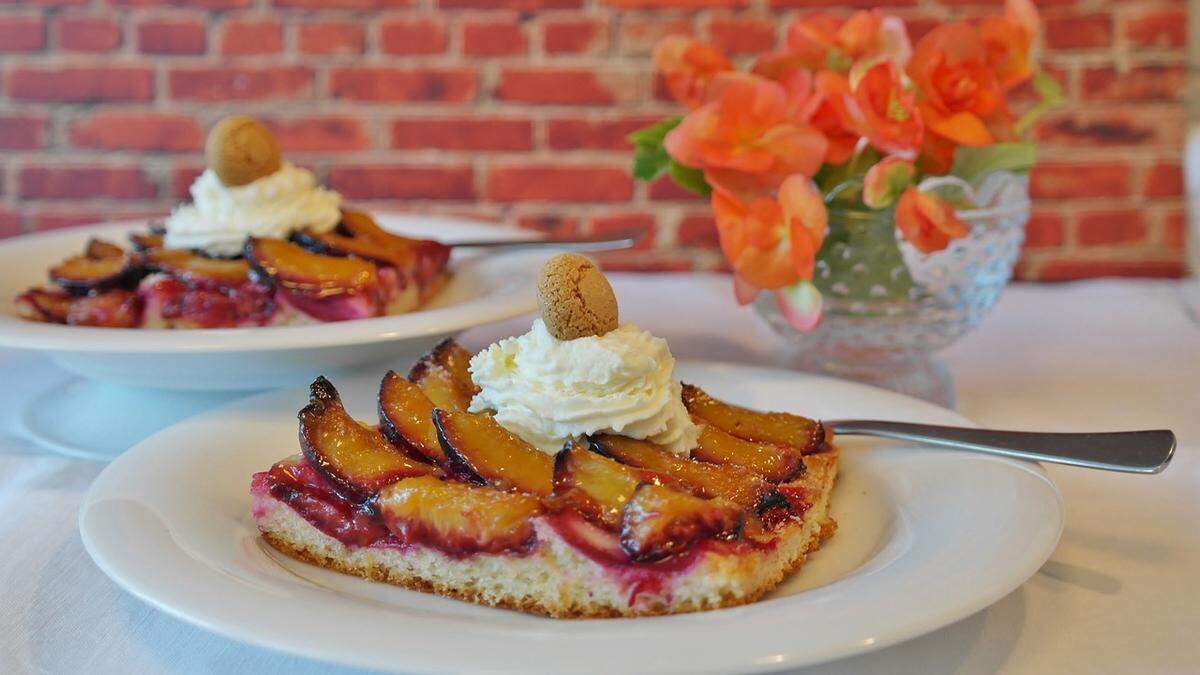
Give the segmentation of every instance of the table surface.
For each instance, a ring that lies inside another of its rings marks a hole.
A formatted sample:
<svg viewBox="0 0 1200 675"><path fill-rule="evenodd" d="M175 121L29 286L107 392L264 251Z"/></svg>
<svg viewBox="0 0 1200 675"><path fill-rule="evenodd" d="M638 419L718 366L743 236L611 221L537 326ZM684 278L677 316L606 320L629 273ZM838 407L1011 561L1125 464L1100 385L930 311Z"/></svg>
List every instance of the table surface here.
<svg viewBox="0 0 1200 675"><path fill-rule="evenodd" d="M1055 554L1031 580L988 609L934 633L882 651L829 664L806 673L942 673L1195 672L1200 662L1200 460L1200 328L1183 314L1177 282L1093 281L1068 285L1011 287L983 326L944 354L958 385L959 411L985 425L1002 428L1074 431L1167 427L1176 430L1181 442L1173 464L1159 476L1122 475L1052 466L1047 468L1067 499L1066 528ZM0 591L0 672L241 672L274 673L344 672L337 668L230 641L156 611L120 590L91 563L75 527L79 503L103 465L51 455L18 435L12 413L20 402L68 377L41 356L0 349ZM624 318L668 339L677 357L777 365L782 343L748 311L736 308L730 300L727 277L690 275L614 276ZM462 340L473 349L527 328L528 318L469 331ZM662 312L663 298L670 298L671 312Z"/></svg>

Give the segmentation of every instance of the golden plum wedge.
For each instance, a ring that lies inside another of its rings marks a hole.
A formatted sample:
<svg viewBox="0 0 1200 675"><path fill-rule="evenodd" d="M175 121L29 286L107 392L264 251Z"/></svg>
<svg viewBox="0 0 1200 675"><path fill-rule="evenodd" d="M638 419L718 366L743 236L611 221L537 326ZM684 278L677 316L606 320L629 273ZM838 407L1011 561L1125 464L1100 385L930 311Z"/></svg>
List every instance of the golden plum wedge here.
<svg viewBox="0 0 1200 675"><path fill-rule="evenodd" d="M150 233L133 233L128 236L134 249L139 252L143 252L164 247L164 237L162 234Z"/></svg>
<svg viewBox="0 0 1200 675"><path fill-rule="evenodd" d="M423 357L421 361L430 361L439 365L445 369L459 388L470 396L473 396L479 392L479 388L474 384L469 371L469 365L472 354L452 338L446 338L435 346L427 355Z"/></svg>
<svg viewBox="0 0 1200 675"><path fill-rule="evenodd" d="M612 435L598 435L591 438L592 448L624 464L660 473L678 485L699 496L709 498L722 497L744 509L754 509L762 497L769 489L769 485L757 474L737 466L723 466L695 461L674 455L663 448L647 441Z"/></svg>
<svg viewBox="0 0 1200 675"><path fill-rule="evenodd" d="M374 503L387 528L402 542L426 544L451 553L494 553L527 550L536 537L532 519L542 512L542 506L536 497L515 493L503 492L487 487L442 480L432 476L421 476L401 480L382 489Z"/></svg>
<svg viewBox="0 0 1200 675"><path fill-rule="evenodd" d="M473 394L465 390L452 372L427 356L418 361L410 370L409 379L419 386L435 407L448 410L465 411L469 408Z"/></svg>
<svg viewBox="0 0 1200 675"><path fill-rule="evenodd" d="M438 409L432 413L440 441L447 458L447 469L462 479L481 484L487 484L502 490L512 490L540 496L549 496L552 491L553 457L538 450L504 428L490 415Z"/></svg>
<svg viewBox="0 0 1200 675"><path fill-rule="evenodd" d="M701 424L698 445L691 452L692 459L715 464L738 466L757 473L770 482L779 483L791 480L801 473L805 467L801 454L791 447L750 441L732 435L710 424Z"/></svg>
<svg viewBox="0 0 1200 675"><path fill-rule="evenodd" d="M652 482L651 473L628 466L589 450L577 441L569 441L555 457L553 479L553 500L556 506L573 508L586 518L614 531L619 527L622 511L638 486L643 482Z"/></svg>
<svg viewBox="0 0 1200 675"><path fill-rule="evenodd" d="M347 236L332 232L323 233L302 231L296 234L295 239L302 246L316 253L327 255L346 256L353 256L402 269L408 269L415 264L416 254L412 249L397 249L384 246L372 239L361 236Z"/></svg>
<svg viewBox="0 0 1200 675"><path fill-rule="evenodd" d="M380 428L383 433L392 443L408 449L440 465L444 465L446 460L432 417L434 405L418 385L400 376L393 371L389 371L382 380L378 400Z"/></svg>
<svg viewBox="0 0 1200 675"><path fill-rule="evenodd" d="M170 275L190 284L218 288L233 288L249 282L250 264L244 259L235 260L210 258L199 255L191 251L180 249L158 249L150 249L142 254L147 267Z"/></svg>
<svg viewBox="0 0 1200 675"><path fill-rule="evenodd" d="M125 256L126 252L120 246L99 238L93 238L88 241L85 251L85 256L92 259L119 258Z"/></svg>
<svg viewBox="0 0 1200 675"><path fill-rule="evenodd" d="M118 256L95 258L84 255L71 257L50 268L49 275L52 281L64 288L74 291L87 291L114 287L132 279L136 274L137 270L132 257L123 252Z"/></svg>
<svg viewBox="0 0 1200 675"><path fill-rule="evenodd" d="M362 293L378 287L378 278L375 265L370 262L356 258L326 256L310 252L296 244L281 240L252 238L247 243L245 251L246 258L257 272L285 289L315 298L323 298L341 295Z"/></svg>
<svg viewBox="0 0 1200 675"><path fill-rule="evenodd" d="M638 486L622 512L620 535L622 548L637 562L650 562L660 560L686 550L704 539L737 536L745 517L739 508L721 499L707 500L662 486L645 483Z"/></svg>
<svg viewBox="0 0 1200 675"><path fill-rule="evenodd" d="M691 415L732 435L746 440L793 447L803 454L817 452L826 441L823 425L818 421L793 414L778 412L760 412L719 401L695 386L684 383L682 397L685 405Z"/></svg>
<svg viewBox="0 0 1200 675"><path fill-rule="evenodd" d="M390 443L379 430L363 425L347 413L334 386L325 377L319 377L311 384L310 403L299 412L299 434L302 451L308 460L328 479L338 492L351 501L364 503L381 489L404 478L437 473L437 468L410 458Z"/></svg>

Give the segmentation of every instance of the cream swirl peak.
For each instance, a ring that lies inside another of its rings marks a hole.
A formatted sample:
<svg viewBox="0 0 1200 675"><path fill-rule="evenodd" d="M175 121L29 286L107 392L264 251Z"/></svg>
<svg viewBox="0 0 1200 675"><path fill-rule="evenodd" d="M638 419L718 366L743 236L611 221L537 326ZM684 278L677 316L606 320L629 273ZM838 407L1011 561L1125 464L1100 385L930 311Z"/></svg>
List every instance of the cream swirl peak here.
<svg viewBox="0 0 1200 675"><path fill-rule="evenodd" d="M471 376L481 391L472 399L471 412L493 410L499 424L546 453L556 453L568 438L595 433L611 433L658 443L675 454L685 454L695 447L699 432L682 404L680 383L673 378L674 360L665 341L629 323L601 335L560 340L551 335L540 317L527 334L499 341L470 359Z"/></svg>
<svg viewBox="0 0 1200 675"><path fill-rule="evenodd" d="M244 185L226 186L212 169L206 169L190 186L193 202L176 208L166 220L165 247L199 249L213 255L229 256L239 254L249 237L284 239L300 228L323 232L333 229L340 220L341 196L337 193L319 186L313 173L285 161L279 170Z"/></svg>

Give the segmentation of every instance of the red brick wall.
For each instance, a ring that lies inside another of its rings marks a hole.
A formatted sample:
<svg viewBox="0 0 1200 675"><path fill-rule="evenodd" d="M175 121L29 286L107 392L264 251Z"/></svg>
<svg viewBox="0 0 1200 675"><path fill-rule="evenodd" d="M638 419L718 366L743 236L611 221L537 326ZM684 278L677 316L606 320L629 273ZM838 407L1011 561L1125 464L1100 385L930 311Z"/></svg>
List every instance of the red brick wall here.
<svg viewBox="0 0 1200 675"><path fill-rule="evenodd" d="M182 197L199 168L204 129L225 113L242 112L263 116L275 127L290 158L312 168L353 202L508 220L555 233L592 232L652 224L656 233L643 250L619 256L619 266L656 269L711 268L720 264L707 207L666 184L636 185L630 180L624 134L675 109L657 96L647 52L658 37L671 30L696 33L737 54L753 53L776 44L788 18L805 7L845 8L834 0L340 0L0 0L0 234L40 230L114 217L162 213ZM1064 83L1070 102L1041 123L1042 160L1032 179L1036 204L1021 274L1027 278L1059 279L1102 274L1177 275L1183 270L1184 223L1178 155L1182 137L1186 6L1180 0L1044 0L1043 61ZM875 0L909 20L916 37L937 19L994 11L1001 3L988 0Z"/></svg>

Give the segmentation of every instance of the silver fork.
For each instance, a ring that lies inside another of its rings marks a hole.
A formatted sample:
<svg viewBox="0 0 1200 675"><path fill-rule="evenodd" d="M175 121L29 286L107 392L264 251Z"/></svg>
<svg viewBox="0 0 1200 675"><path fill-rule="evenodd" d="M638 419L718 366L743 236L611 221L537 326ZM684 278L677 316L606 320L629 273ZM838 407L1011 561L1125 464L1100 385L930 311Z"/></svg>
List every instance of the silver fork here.
<svg viewBox="0 0 1200 675"><path fill-rule="evenodd" d="M1175 434L1169 430L1091 433L1059 433L1008 431L871 420L835 420L822 422L838 435L861 435L919 442L973 452L1098 469L1133 473L1152 474L1161 472L1171 461L1177 443Z"/></svg>

